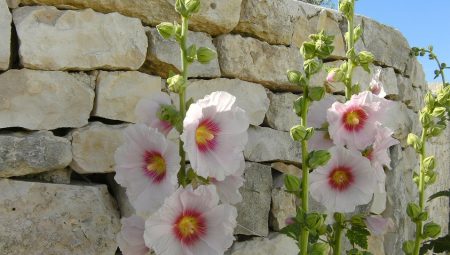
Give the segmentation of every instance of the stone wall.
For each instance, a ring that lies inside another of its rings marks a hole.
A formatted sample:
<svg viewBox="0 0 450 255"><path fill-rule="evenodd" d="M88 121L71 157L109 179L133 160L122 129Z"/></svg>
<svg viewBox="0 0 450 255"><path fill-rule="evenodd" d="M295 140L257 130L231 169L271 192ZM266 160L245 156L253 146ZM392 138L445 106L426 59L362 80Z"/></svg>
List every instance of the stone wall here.
<svg viewBox="0 0 450 255"><path fill-rule="evenodd" d="M153 27L161 21L170 21L177 18L173 8L175 0L0 0L0 254L115 254L117 247L115 236L120 228L119 217L130 215L133 211L120 187L113 180L115 150L122 142L122 130L135 120L134 107L139 99L163 88L168 69L179 70L179 52L175 42L164 42ZM250 119L249 142L244 153L248 162L245 173L246 183L241 190L244 200L238 207L239 214L236 234L239 240L229 251L230 255L249 254L296 254L296 248L291 239L276 233L285 223L285 219L295 212L295 199L281 189L283 173L298 173L299 145L291 141L287 130L299 121L290 108L300 90L286 81L286 69L300 69L303 61L297 49L309 34L323 29L335 36L336 48L326 65L337 66L345 57L343 34L345 23L337 12L292 0L204 0L202 10L192 18L190 41L213 48L218 52L218 59L207 65L194 65L190 71L191 83L186 94L196 100L215 90L226 90L236 96L238 104L247 111ZM412 149L405 147L407 133L419 131L417 117L426 85L424 73L417 60L409 57L409 45L399 31L364 17L357 17L365 32L356 49L373 51L390 99L395 100L387 123L401 143L391 149L393 170L387 172L387 194L376 195L371 211L393 218L397 231L370 240L371 250L378 254L400 254L402 241L412 236L414 228L404 214L407 202L415 199L416 190L411 181L412 170L417 168L417 159ZM436 191L447 186L450 130L446 137L433 142L432 150L438 155L441 178ZM432 217L446 226L448 222L448 200L434 200L429 207ZM357 68L355 78L365 89L371 76ZM326 75L325 71L314 77L314 85L321 86ZM338 84L332 88L337 97L343 92L343 84Z"/></svg>

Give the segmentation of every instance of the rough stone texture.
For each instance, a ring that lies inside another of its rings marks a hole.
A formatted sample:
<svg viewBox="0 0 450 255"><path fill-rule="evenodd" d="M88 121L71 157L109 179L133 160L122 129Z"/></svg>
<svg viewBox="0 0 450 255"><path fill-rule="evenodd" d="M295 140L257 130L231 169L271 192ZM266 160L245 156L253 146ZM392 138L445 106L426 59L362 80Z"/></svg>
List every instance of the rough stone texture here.
<svg viewBox="0 0 450 255"><path fill-rule="evenodd" d="M397 83L399 92L399 96L398 99L402 101L404 103L409 107L413 104L414 94L414 89L412 85L411 79L402 76L398 74L397 75Z"/></svg>
<svg viewBox="0 0 450 255"><path fill-rule="evenodd" d="M72 170L69 168L64 168L66 169L62 169L45 172L37 174L33 174L29 175L23 177L24 180L32 181L36 181L52 183L65 184L70 184Z"/></svg>
<svg viewBox="0 0 450 255"><path fill-rule="evenodd" d="M110 255L115 253L117 246L115 239L120 227L118 215L114 202L108 194L107 187L102 185L92 186L78 186L58 184L35 183L9 180L0 180L0 212L2 216L0 220L0 249L3 254L47 254L51 255L62 254L99 254Z"/></svg>
<svg viewBox="0 0 450 255"><path fill-rule="evenodd" d="M286 226L286 220L291 217L295 217L296 213L296 201L295 195L289 193L284 191L283 188L274 188L272 191L272 202L271 206L270 217L271 221L270 221L272 228L276 231L278 231Z"/></svg>
<svg viewBox="0 0 450 255"><path fill-rule="evenodd" d="M121 186L115 182L114 177L115 174L109 174L108 173L107 178L108 185L111 189L115 199L117 202L120 212L121 217L129 217L135 214L135 210L131 204L126 194L126 189Z"/></svg>
<svg viewBox="0 0 450 255"><path fill-rule="evenodd" d="M268 110L266 114L267 122L269 126L275 129L283 131L289 131L294 125L298 125L300 123L300 119L293 110L293 102L300 96L292 93L282 93L278 94L272 93L268 93L270 101L270 105Z"/></svg>
<svg viewBox="0 0 450 255"><path fill-rule="evenodd" d="M7 4L4 0L0 0L0 39L1 37L0 46L0 70L5 70L9 67L11 51L10 47L11 39L11 26L12 16L8 8Z"/></svg>
<svg viewBox="0 0 450 255"><path fill-rule="evenodd" d="M167 78L170 70L176 73L179 73L181 69L180 51L178 42L174 39L166 40L159 35L158 31L154 28L148 28L146 32L148 37L149 48L147 54L145 65L141 69L142 71L158 75ZM221 76L218 59L215 58L207 64L203 64L196 62L189 66L189 70L188 77L200 77L213 78ZM189 46L194 44L198 47L206 47L215 51L215 46L213 45L211 36L205 33L199 32L190 32L189 35L187 45Z"/></svg>
<svg viewBox="0 0 450 255"><path fill-rule="evenodd" d="M53 7L27 7L16 8L13 12L13 17L20 43L19 54L22 65L28 68L48 70L89 70L99 68L113 70L121 69L136 70L142 65L145 59L148 44L144 28L138 19L126 17L116 13L105 14L97 13L90 9L79 11L61 11ZM41 47L44 45L51 45L51 47Z"/></svg>
<svg viewBox="0 0 450 255"><path fill-rule="evenodd" d="M243 198L242 202L236 205L238 212L237 222L238 224L235 230L235 234L249 235L254 236L267 236L269 231L268 227L270 206L271 202L272 178L270 165L268 166L256 163L247 162L244 174L245 181L244 186L239 189Z"/></svg>
<svg viewBox="0 0 450 255"><path fill-rule="evenodd" d="M296 255L299 253L299 249L294 240L286 235L276 233L272 233L268 238L255 238L249 241L234 244L232 248L225 254L230 255L292 255Z"/></svg>
<svg viewBox="0 0 450 255"><path fill-rule="evenodd" d="M7 3L9 8L13 9L18 7L20 3L21 0L6 0L6 4Z"/></svg>
<svg viewBox="0 0 450 255"><path fill-rule="evenodd" d="M69 165L72 158L70 142L64 138L54 136L50 131L42 131L29 134L16 133L14 134L0 134L0 177L20 176L30 174L60 169Z"/></svg>
<svg viewBox="0 0 450 255"><path fill-rule="evenodd" d="M414 130L414 122L418 122L418 116L411 111L413 110L408 109L405 104L397 101L393 101L388 111L389 114L385 116L382 123L389 128L394 131L393 137L399 140L402 145L406 145L406 139L409 133Z"/></svg>
<svg viewBox="0 0 450 255"><path fill-rule="evenodd" d="M298 167L294 165L286 164L282 162L275 162L271 164L271 168L276 170L279 172L286 174L294 175L299 176L301 175L301 169Z"/></svg>
<svg viewBox="0 0 450 255"><path fill-rule="evenodd" d="M417 59L418 58L412 58L411 63L411 69L409 74L407 74L410 78L414 87L417 87L426 90L428 87L426 80L425 74L423 68L421 64Z"/></svg>
<svg viewBox="0 0 450 255"><path fill-rule="evenodd" d="M233 77L262 84L270 89L277 90L299 91L299 87L289 83L286 76L286 71L293 69L297 70L302 68L302 60L297 48L293 47L279 46L270 45L253 38L245 38L239 35L223 35L216 38L215 42L218 52L220 68L224 77Z"/></svg>
<svg viewBox="0 0 450 255"><path fill-rule="evenodd" d="M65 8L91 8L97 11L107 13L114 12L118 12L126 16L136 17L140 19L145 23L154 26L165 21L171 21L179 19L179 15L176 13L174 8L175 0L150 0L146 1L138 0L104 0L100 1L84 0L20 0L25 4L36 4L53 5ZM239 20L241 5L242 0L230 0L226 1L212 0L205 0L201 2L202 5L199 13L195 14L190 20L190 28L196 31L203 31L213 35L216 35L229 32L236 26Z"/></svg>
<svg viewBox="0 0 450 255"><path fill-rule="evenodd" d="M114 154L116 150L123 142L123 129L127 126L126 124L113 126L104 124L99 122L91 122L88 126L78 129L71 133L73 159L70 165L72 169L81 174L94 173L103 173L114 172L114 167L115 163L114 158Z"/></svg>
<svg viewBox="0 0 450 255"><path fill-rule="evenodd" d="M134 111L139 100L156 92L161 91L161 78L156 76L149 75L135 71L121 72L112 72L100 71L97 77L96 86L96 94L94 110L93 110L92 115L109 119L118 120L129 122L136 122L136 117Z"/></svg>
<svg viewBox="0 0 450 255"><path fill-rule="evenodd" d="M91 80L88 75L81 73L70 74L58 71L38 71L26 69L19 70L10 70L0 75L0 89L2 93L0 96L0 128L11 127L21 127L33 130L48 129L54 129L64 127L80 127L87 124L89 116L93 106L94 96L94 92L92 88Z"/></svg>
<svg viewBox="0 0 450 255"><path fill-rule="evenodd" d="M257 162L280 161L297 162L301 161L301 156L300 143L294 142L291 138L288 132L278 131L270 128L262 127L255 127L251 126L248 131L248 142L245 148L244 153L245 158L250 161Z"/></svg>

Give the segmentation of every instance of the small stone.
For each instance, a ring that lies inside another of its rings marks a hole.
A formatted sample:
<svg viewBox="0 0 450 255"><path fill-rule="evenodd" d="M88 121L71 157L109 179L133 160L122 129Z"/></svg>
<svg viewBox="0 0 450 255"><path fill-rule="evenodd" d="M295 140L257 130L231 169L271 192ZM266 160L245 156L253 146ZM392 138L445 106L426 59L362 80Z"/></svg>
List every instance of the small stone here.
<svg viewBox="0 0 450 255"><path fill-rule="evenodd" d="M369 236L368 237L368 251L369 251L374 255L385 255L384 246L384 236L375 236L371 235Z"/></svg>
<svg viewBox="0 0 450 255"><path fill-rule="evenodd" d="M2 0L0 3L0 39L1 37L0 46L0 70L6 70L9 68L11 51L10 47L11 41L11 26L12 16L9 10L6 2Z"/></svg>
<svg viewBox="0 0 450 255"><path fill-rule="evenodd" d="M47 70L83 70L102 69L115 70L119 69L132 70L137 70L144 62L148 46L144 28L139 19L126 17L117 13L101 14L89 9L78 11L69 10L61 11L52 6L41 6L31 7L25 6L13 10L13 18L20 44L19 52L21 64L27 68ZM42 45L51 45L51 47L42 47Z"/></svg>
<svg viewBox="0 0 450 255"><path fill-rule="evenodd" d="M88 126L74 130L71 134L73 159L70 165L76 172L81 174L98 173L105 173L114 172L115 161L114 160L114 154L116 150L123 142L123 130L128 126L127 124L119 125L108 125L98 122L91 122Z"/></svg>
<svg viewBox="0 0 450 255"><path fill-rule="evenodd" d="M296 176L300 176L302 171L301 169L294 165L288 164L281 162L275 162L271 164L271 168L276 170L279 172Z"/></svg>
<svg viewBox="0 0 450 255"><path fill-rule="evenodd" d="M100 71L97 77L95 106L92 115L109 119L118 120L129 122L136 122L135 110L136 106L140 99L150 96L153 93L161 91L161 78L156 76L149 75L135 71L121 72L112 72Z"/></svg>
<svg viewBox="0 0 450 255"><path fill-rule="evenodd" d="M272 201L270 214L271 224L272 228L276 231L280 230L286 226L286 221L288 218L295 217L296 213L296 199L295 195L284 191L283 188L274 188L272 191Z"/></svg>
<svg viewBox="0 0 450 255"><path fill-rule="evenodd" d="M237 226L234 233L238 234L254 236L267 236L269 231L268 227L270 206L271 202L272 178L270 165L268 166L256 163L247 162L244 174L244 180L245 178L244 186L239 189L243 198L242 202L236 205L238 211Z"/></svg>
<svg viewBox="0 0 450 255"><path fill-rule="evenodd" d="M231 255L295 255L299 255L299 249L294 239L291 238L283 234L275 233L271 233L269 237L264 239L258 238L248 241L235 243L230 250L228 254Z"/></svg>
<svg viewBox="0 0 450 255"><path fill-rule="evenodd" d="M283 131L288 131L294 126L300 124L300 119L294 111L293 106L294 101L300 96L292 93L281 93L277 94L273 93L268 93L270 101L270 105L268 110L266 114L267 122L269 126L275 129Z"/></svg>
<svg viewBox="0 0 450 255"><path fill-rule="evenodd" d="M413 88L412 93L412 99L409 105L414 112L418 112L425 106L424 99L425 94L423 90L420 88Z"/></svg>
<svg viewBox="0 0 450 255"><path fill-rule="evenodd" d="M2 93L0 96L0 128L11 127L21 127L32 130L40 130L44 129L48 130L65 127L81 127L88 123L89 116L92 109L95 94L92 88L91 80L88 75L81 73L70 74L65 72L55 71L40 71L25 69L19 70L10 70L0 75L0 89Z"/></svg>
<svg viewBox="0 0 450 255"><path fill-rule="evenodd" d="M48 131L42 131L29 134L20 133L6 134L0 134L0 178L15 176L19 176L38 173L60 169L69 165L72 158L70 142L66 139L62 137L57 137Z"/></svg>
<svg viewBox="0 0 450 255"><path fill-rule="evenodd" d="M71 185L27 182L4 179L0 181L0 215L0 246L3 254L64 254L83 255L88 254L109 255L114 254L117 248L116 235L120 228L118 213L113 200L108 193L107 187L103 185L81 186Z"/></svg>
<svg viewBox="0 0 450 255"><path fill-rule="evenodd" d="M421 88L421 89L425 90L428 88L426 80L426 78L422 65L417 59L418 58L413 58L411 61L411 73L409 74L412 84L413 87Z"/></svg>
<svg viewBox="0 0 450 255"><path fill-rule="evenodd" d="M12 9L19 7L19 5L21 1L22 0L6 0L6 4L7 3L9 8Z"/></svg>
<svg viewBox="0 0 450 255"><path fill-rule="evenodd" d="M64 184L70 184L72 171L69 167L64 169L54 170L37 174L27 175L20 179L22 179L32 181L39 181L51 183Z"/></svg>
<svg viewBox="0 0 450 255"><path fill-rule="evenodd" d="M182 69L180 55L181 53L178 42L174 39L166 40L160 36L157 30L153 28L148 28L147 32L149 48L147 54L145 65L139 70L149 73L158 75L165 78L169 77L169 71L176 73L180 73ZM189 66L189 70L188 77L196 77L213 78L221 76L218 59L214 58L207 64L202 64L196 61ZM215 46L213 45L211 36L205 33L199 32L190 32L187 43L188 47L194 44L198 47L206 47L215 51L216 51Z"/></svg>

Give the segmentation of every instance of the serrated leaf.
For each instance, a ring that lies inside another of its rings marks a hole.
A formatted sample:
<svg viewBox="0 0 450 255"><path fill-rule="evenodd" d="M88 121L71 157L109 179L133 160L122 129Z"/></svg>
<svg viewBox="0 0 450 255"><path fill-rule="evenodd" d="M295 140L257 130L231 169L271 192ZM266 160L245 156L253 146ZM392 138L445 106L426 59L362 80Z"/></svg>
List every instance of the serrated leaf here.
<svg viewBox="0 0 450 255"><path fill-rule="evenodd" d="M347 230L346 235L348 239L352 245L356 245L364 249L368 249L368 237L370 233L366 228L354 225L350 228L352 229Z"/></svg>
<svg viewBox="0 0 450 255"><path fill-rule="evenodd" d="M297 222L289 225L288 225L280 230L280 233L282 233L295 240L299 240L298 239L300 235L300 231L301 227Z"/></svg>

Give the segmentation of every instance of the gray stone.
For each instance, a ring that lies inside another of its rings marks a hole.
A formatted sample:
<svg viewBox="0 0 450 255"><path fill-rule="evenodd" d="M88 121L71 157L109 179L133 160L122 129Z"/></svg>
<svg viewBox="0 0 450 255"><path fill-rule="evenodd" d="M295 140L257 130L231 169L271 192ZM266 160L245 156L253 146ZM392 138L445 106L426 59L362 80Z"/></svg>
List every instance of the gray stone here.
<svg viewBox="0 0 450 255"><path fill-rule="evenodd" d="M107 177L108 186L109 186L115 199L117 202L120 212L121 217L129 217L135 214L136 214L135 210L131 204L126 194L126 189L120 185L115 182L114 178L114 174L108 174Z"/></svg>
<svg viewBox="0 0 450 255"><path fill-rule="evenodd" d="M153 76L135 71L121 72L112 72L100 71L97 77L96 86L96 94L94 110L91 115L115 120L119 120L129 122L136 122L135 109L139 100L156 92L161 92L161 77Z"/></svg>
<svg viewBox="0 0 450 255"><path fill-rule="evenodd" d="M399 93L399 97L398 99L400 100L408 106L410 107L412 105L414 97L414 89L412 85L412 83L410 79L398 74L397 77L397 81Z"/></svg>
<svg viewBox="0 0 450 255"><path fill-rule="evenodd" d="M295 195L287 192L282 188L274 188L272 191L272 201L270 215L270 221L272 228L276 231L278 231L286 226L286 221L288 218L295 217L296 213L296 199Z"/></svg>
<svg viewBox="0 0 450 255"><path fill-rule="evenodd" d="M234 233L238 234L256 236L267 236L269 231L268 227L269 215L271 200L272 181L271 168L268 166L256 163L247 162L244 177L245 181L244 186L239 189L243 198L242 202L236 205L238 213L237 222L237 226Z"/></svg>
<svg viewBox="0 0 450 255"><path fill-rule="evenodd" d="M286 76L287 70L293 69L297 70L302 68L303 62L301 57L297 48L293 47L279 46L270 45L253 38L245 38L239 35L221 35L214 40L217 48L222 75L226 77L232 77L262 84L272 90L300 91L299 87L289 83Z"/></svg>
<svg viewBox="0 0 450 255"><path fill-rule="evenodd" d="M170 70L176 73L181 72L181 62L180 55L181 53L178 42L174 39L166 40L160 36L156 29L152 28L148 28L146 32L148 37L149 48L147 54L145 65L139 70L167 78ZM188 77L196 77L213 78L221 76L218 59L216 57L207 64L202 64L198 62L195 62L189 66L189 70ZM206 47L215 51L215 46L213 45L211 36L205 33L199 32L190 32L187 43L188 47L194 44L198 47Z"/></svg>
<svg viewBox="0 0 450 255"><path fill-rule="evenodd" d="M70 184L72 171L69 167L64 169L54 170L37 174L33 174L25 176L21 179L32 181L38 181L51 183L66 184Z"/></svg>
<svg viewBox="0 0 450 255"><path fill-rule="evenodd" d="M251 126L248 131L248 142L244 151L244 155L247 160L255 162L266 162L275 161L300 162L301 160L301 156L300 143L292 141L289 132L279 131L270 128L262 127L257 127Z"/></svg>
<svg viewBox="0 0 450 255"><path fill-rule="evenodd" d="M227 254L228 255L290 255L296 255L299 253L299 249L295 241L291 238L283 234L276 233L272 233L268 238L255 238L249 241L235 243Z"/></svg>
<svg viewBox="0 0 450 255"><path fill-rule="evenodd" d="M418 58L413 58L411 61L411 71L409 75L410 78L412 82L412 86L426 90L428 86L427 85L426 78L422 65L417 59Z"/></svg>
<svg viewBox="0 0 450 255"><path fill-rule="evenodd" d="M87 124L90 113L93 107L94 95L95 94L92 88L91 80L88 75L81 73L77 73L71 74L58 71L38 71L26 69L19 70L10 70L0 75L0 89L2 93L0 96L0 128L11 127L22 127L27 129L36 130L47 129L47 130L65 127L80 127Z"/></svg>
<svg viewBox="0 0 450 255"><path fill-rule="evenodd" d="M408 109L404 103L396 101L392 101L390 108L387 110L388 114L383 118L382 123L385 126L389 128L394 131L393 137L399 140L402 145L406 145L406 139L409 133L413 131L413 127L414 123L418 121L418 116L414 119L414 114L411 109Z"/></svg>
<svg viewBox="0 0 450 255"><path fill-rule="evenodd" d="M283 131L289 131L294 125L298 125L300 123L300 119L293 110L293 103L299 96L292 93L282 93L276 94L272 93L268 93L270 101L270 105L268 110L266 114L267 122L269 126L275 129Z"/></svg>
<svg viewBox="0 0 450 255"><path fill-rule="evenodd" d="M96 173L103 173L114 172L115 161L114 160L114 154L116 150L123 142L123 129L127 127L127 124L119 125L108 125L98 122L91 122L88 126L74 130L71 134L73 159L70 165L76 172L81 174Z"/></svg>
<svg viewBox="0 0 450 255"><path fill-rule="evenodd" d="M0 134L0 177L4 177L19 176L43 172L60 169L69 165L72 158L70 142L64 138L54 136L50 131L41 131L29 134L16 133L12 134Z"/></svg>
<svg viewBox="0 0 450 255"><path fill-rule="evenodd" d="M4 0L0 0L0 39L1 37L0 46L0 70L5 70L9 68L11 51L10 47L11 43L11 26L12 16L8 8L7 4Z"/></svg>
<svg viewBox="0 0 450 255"><path fill-rule="evenodd" d="M123 69L128 70L136 70L144 63L148 44L144 28L139 19L126 17L116 13L105 14L97 13L90 9L79 11L61 11L52 6L28 7L14 8L13 17L20 43L19 53L21 64L27 68L47 70L89 70L101 68L111 70ZM51 45L51 47L41 47L44 45Z"/></svg>
<svg viewBox="0 0 450 255"><path fill-rule="evenodd" d="M414 112L418 112L425 106L424 99L425 94L423 90L421 88L417 88L413 87L412 94L412 99L409 105Z"/></svg>
<svg viewBox="0 0 450 255"><path fill-rule="evenodd" d="M119 219L114 202L108 193L107 187L103 185L87 186L79 186L58 184L38 183L27 182L4 179L0 181L0 212L2 216L0 220L0 249L3 254L46 254L50 255L63 254L83 255L88 254L110 255L115 253L117 246L115 239L120 227Z"/></svg>

